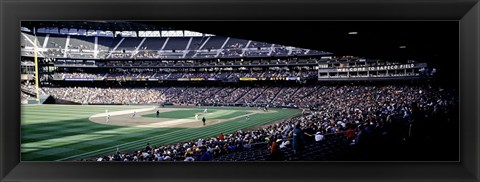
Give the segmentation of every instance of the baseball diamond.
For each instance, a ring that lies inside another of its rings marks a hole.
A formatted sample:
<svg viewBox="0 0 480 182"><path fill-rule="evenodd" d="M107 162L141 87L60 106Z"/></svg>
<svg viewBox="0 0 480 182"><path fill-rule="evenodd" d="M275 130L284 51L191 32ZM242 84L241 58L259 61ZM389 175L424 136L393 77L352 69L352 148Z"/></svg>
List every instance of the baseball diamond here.
<svg viewBox="0 0 480 182"><path fill-rule="evenodd" d="M226 133L246 129L299 115L300 111L292 109L273 109L268 113L261 112L253 108L217 107L210 107L207 113L203 113L203 109L192 107L170 107L160 108L149 106L121 106L81 105L22 105L22 149L21 154L22 160L49 161L56 160L60 161L67 160L72 160L109 154L116 151L117 147L122 151L134 150L142 147L148 142L158 145L170 144L205 137L212 137L221 132ZM202 126L201 121L194 123L193 113L197 113L208 118L206 126ZM105 123L105 108L111 116L109 123ZM133 119L129 118L135 109L140 117ZM155 118L156 109L160 110L160 118ZM245 121L246 114L255 119Z"/></svg>
<svg viewBox="0 0 480 182"><path fill-rule="evenodd" d="M177 28L166 21L22 21L20 36L21 94L21 161L257 161L457 161L459 154L459 111L458 64L450 62L457 59L458 47L446 44L443 40L458 43L458 22L394 22L391 29L381 22L326 22L305 21L305 26L287 26L273 20L261 23L265 28L242 26L244 22L218 22L217 26L203 21L191 22ZM202 32L199 26L212 27L212 32ZM263 36L255 36L249 32L264 32ZM432 32L444 31L440 36L433 36ZM244 37L231 31L239 31ZM310 36L300 32L312 32ZM320 25L317 29L309 25ZM443 60L449 64L439 64Z"/></svg>

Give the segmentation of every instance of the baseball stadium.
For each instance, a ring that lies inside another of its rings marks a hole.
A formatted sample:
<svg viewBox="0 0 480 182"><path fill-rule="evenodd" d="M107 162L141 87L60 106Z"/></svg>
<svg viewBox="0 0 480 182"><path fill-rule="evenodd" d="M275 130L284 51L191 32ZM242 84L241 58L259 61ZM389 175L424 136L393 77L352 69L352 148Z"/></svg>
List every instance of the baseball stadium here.
<svg viewBox="0 0 480 182"><path fill-rule="evenodd" d="M21 161L137 161L146 162L177 161L403 161L458 160L458 82L446 83L459 77L445 72L446 68L437 62L404 52L412 45L396 45L398 57L385 57L376 49L367 52L352 39L352 45L343 47L334 45L330 39L345 40L338 37L314 40L306 35L301 41L329 42L325 49L288 40L280 41L281 37L270 38L264 34L241 34L228 28L206 29L210 26L187 26L177 22L117 21L22 21L20 34L21 66ZM360 36L368 31L345 31L342 36L350 37ZM445 150L442 155L430 153L441 149ZM296 39L301 39L301 33L292 33ZM378 54L380 58L362 52ZM449 79L443 78L441 74L449 75ZM348 52L352 46L358 50ZM326 36L333 32L322 32ZM430 53L427 48L422 53Z"/></svg>

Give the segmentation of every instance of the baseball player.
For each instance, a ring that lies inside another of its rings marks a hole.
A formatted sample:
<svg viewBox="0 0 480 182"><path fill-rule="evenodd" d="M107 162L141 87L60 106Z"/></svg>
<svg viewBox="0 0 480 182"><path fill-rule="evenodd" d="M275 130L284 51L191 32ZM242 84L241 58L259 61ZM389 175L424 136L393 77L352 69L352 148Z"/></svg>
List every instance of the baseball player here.
<svg viewBox="0 0 480 182"><path fill-rule="evenodd" d="M203 112L206 113L207 113L207 108L205 108Z"/></svg>
<svg viewBox="0 0 480 182"><path fill-rule="evenodd" d="M196 114L195 117L195 121L198 121L198 114Z"/></svg>
<svg viewBox="0 0 480 182"><path fill-rule="evenodd" d="M108 123L110 118L110 117L109 113L106 117L106 123Z"/></svg>
<svg viewBox="0 0 480 182"><path fill-rule="evenodd" d="M135 110L131 118L133 119L135 117L136 113L136 112Z"/></svg>

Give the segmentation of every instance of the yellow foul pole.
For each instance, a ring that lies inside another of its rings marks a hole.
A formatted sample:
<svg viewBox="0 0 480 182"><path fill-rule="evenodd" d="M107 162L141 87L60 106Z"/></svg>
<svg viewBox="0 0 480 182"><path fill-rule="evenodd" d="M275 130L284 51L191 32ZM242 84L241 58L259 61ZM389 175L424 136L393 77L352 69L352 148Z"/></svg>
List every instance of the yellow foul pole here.
<svg viewBox="0 0 480 182"><path fill-rule="evenodd" d="M35 71L35 80L36 96L36 100L38 104L40 104L39 91L39 79L38 66L37 49L37 39L35 31L35 28L34 31L35 35L34 42L34 55Z"/></svg>

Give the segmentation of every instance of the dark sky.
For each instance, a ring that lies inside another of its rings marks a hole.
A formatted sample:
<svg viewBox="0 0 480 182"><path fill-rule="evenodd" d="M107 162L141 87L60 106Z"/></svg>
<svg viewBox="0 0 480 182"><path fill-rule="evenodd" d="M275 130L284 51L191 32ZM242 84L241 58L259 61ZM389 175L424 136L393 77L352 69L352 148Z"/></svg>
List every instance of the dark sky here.
<svg viewBox="0 0 480 182"><path fill-rule="evenodd" d="M186 21L182 22L150 22L146 24L153 24L214 34L254 40L312 49L322 50L332 52L338 55L350 55L368 58L398 61L414 60L422 62L427 62L430 66L438 69L441 78L448 82L458 82L459 46L459 25L457 21L286 21L263 21L251 22L245 21L227 22L193 22ZM358 35L348 35L349 31L357 31ZM400 49L399 46L406 46L406 49Z"/></svg>

